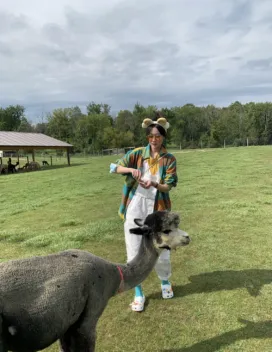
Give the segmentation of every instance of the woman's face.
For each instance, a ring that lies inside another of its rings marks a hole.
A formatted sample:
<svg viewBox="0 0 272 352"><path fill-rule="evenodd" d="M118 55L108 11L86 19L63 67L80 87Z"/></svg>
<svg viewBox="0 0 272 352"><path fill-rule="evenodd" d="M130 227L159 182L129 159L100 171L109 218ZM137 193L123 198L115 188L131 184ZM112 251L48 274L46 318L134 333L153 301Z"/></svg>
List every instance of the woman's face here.
<svg viewBox="0 0 272 352"><path fill-rule="evenodd" d="M155 127L154 126L151 130L150 134L147 136L149 144L154 148L158 149L159 148L162 146L164 137L160 134L159 130Z"/></svg>

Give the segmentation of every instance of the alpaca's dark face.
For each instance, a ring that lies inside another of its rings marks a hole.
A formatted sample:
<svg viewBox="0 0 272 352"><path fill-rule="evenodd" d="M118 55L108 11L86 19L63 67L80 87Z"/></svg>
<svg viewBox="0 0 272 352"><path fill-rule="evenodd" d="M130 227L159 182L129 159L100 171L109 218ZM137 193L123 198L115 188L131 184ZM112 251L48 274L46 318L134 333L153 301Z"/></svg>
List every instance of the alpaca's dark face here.
<svg viewBox="0 0 272 352"><path fill-rule="evenodd" d="M137 219L133 220L140 227L130 230L131 233L142 235L152 236L154 245L158 249L167 249L169 250L174 249L180 246L188 245L190 241L189 235L178 227L180 222L179 215L171 212L163 211L157 211L147 216L147 217L144 221Z"/></svg>

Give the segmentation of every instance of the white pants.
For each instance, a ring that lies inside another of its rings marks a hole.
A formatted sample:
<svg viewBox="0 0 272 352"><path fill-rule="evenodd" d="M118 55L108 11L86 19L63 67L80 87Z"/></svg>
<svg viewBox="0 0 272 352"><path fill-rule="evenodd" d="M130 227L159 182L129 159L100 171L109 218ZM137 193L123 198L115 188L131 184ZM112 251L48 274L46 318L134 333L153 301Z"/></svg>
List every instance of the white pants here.
<svg viewBox="0 0 272 352"><path fill-rule="evenodd" d="M126 219L124 226L126 248L127 254L127 262L131 261L138 253L141 244L142 236L129 233L129 229L137 227L134 221L135 218L145 219L146 216L153 213L154 205L154 200L143 197L137 194L135 194L127 210ZM155 270L160 280L169 280L171 274L170 250L162 250L162 251L155 266Z"/></svg>

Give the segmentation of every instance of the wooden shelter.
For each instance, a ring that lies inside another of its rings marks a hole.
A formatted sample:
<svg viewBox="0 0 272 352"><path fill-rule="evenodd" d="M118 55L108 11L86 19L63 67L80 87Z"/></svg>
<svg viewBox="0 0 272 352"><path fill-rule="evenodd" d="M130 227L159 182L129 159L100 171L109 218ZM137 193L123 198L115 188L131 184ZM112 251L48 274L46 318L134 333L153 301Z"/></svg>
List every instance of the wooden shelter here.
<svg viewBox="0 0 272 352"><path fill-rule="evenodd" d="M67 154L67 161L70 166L70 152L73 147L73 145L67 143L48 136L40 133L11 132L4 131L0 131L0 150L2 151L13 150L17 151L18 159L19 157L19 150L31 150L32 156L33 161L35 161L35 150L48 149L61 150L65 150Z"/></svg>

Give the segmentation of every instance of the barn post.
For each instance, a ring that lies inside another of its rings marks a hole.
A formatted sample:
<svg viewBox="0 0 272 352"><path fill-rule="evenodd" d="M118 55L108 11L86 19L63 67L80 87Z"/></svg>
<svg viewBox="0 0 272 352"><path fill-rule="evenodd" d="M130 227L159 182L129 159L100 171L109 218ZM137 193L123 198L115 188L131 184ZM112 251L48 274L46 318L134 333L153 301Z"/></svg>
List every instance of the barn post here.
<svg viewBox="0 0 272 352"><path fill-rule="evenodd" d="M67 150L67 160L69 167L70 165L70 149L68 146L66 150Z"/></svg>

